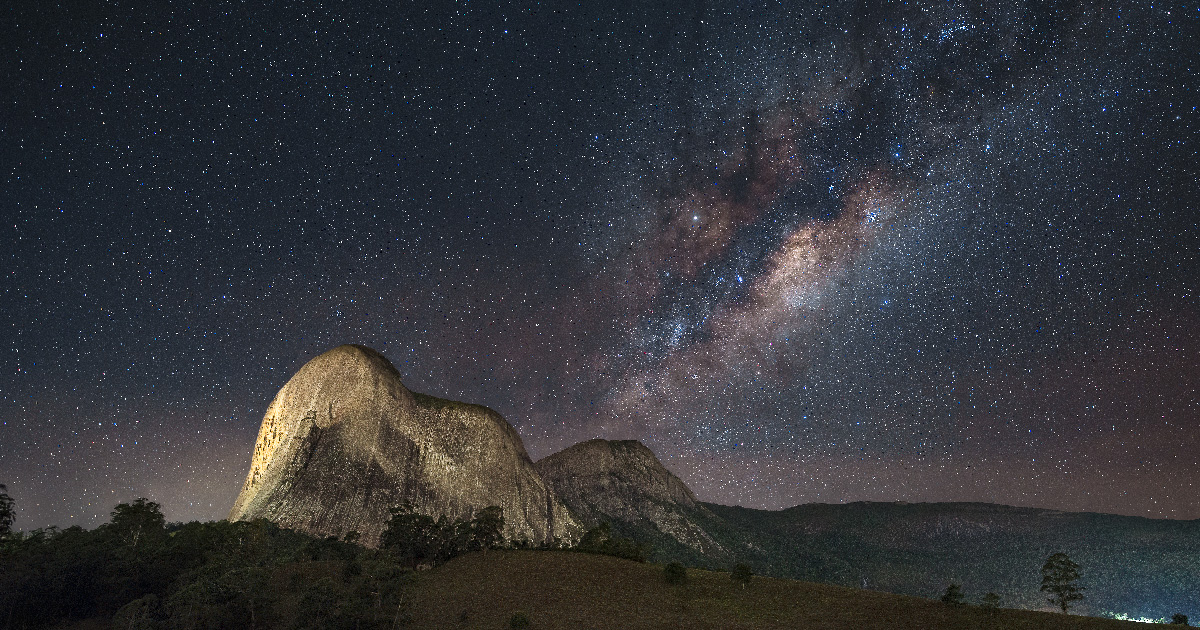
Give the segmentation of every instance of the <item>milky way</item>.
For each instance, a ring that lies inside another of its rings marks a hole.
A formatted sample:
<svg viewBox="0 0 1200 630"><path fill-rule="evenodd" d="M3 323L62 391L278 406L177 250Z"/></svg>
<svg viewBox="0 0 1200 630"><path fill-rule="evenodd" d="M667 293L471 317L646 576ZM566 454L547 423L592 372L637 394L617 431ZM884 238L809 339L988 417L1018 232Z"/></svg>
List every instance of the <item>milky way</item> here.
<svg viewBox="0 0 1200 630"><path fill-rule="evenodd" d="M364 343L385 353L413 390L490 405L514 423L535 459L592 436L642 439L705 500L776 509L804 502L973 500L1176 518L1200 518L1198 237L1196 5L1055 3L788 3L753 6L701 2L686 6L372 7L367 5L133 10L114 6L86 14L36 6L16 10L3 30L5 179L4 372L0 379L0 477L19 504L18 527L100 523L115 502L144 494L162 502L173 520L224 516L245 473L258 424L272 395L303 362L340 342Z"/></svg>

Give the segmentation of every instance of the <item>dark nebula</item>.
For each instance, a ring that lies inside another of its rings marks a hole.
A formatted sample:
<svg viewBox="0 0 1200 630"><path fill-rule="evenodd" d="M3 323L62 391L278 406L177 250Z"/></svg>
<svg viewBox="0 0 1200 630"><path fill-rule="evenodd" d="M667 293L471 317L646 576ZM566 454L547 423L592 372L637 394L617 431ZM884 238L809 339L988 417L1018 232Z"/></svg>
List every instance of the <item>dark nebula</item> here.
<svg viewBox="0 0 1200 630"><path fill-rule="evenodd" d="M103 522L116 502L144 495L162 503L171 521L224 517L249 465L255 433L273 393L309 358L340 343L363 343L388 355L412 390L489 405L510 419L535 459L592 437L641 439L704 500L775 509L805 502L966 500L1173 518L1200 518L1200 356L1197 62L1200 5L1147 3L942 3L688 3L395 6L372 4L57 7L21 2L0 26L4 197L3 349L8 354L0 380L0 479L18 502L18 528Z"/></svg>

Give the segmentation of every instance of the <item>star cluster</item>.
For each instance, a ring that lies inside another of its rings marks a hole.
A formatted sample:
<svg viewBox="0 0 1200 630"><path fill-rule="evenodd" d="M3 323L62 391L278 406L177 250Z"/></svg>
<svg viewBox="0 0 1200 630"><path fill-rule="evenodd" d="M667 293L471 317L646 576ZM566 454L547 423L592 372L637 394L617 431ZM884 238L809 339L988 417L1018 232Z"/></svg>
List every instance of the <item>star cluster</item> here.
<svg viewBox="0 0 1200 630"><path fill-rule="evenodd" d="M486 404L510 419L535 459L592 436L641 439L704 500L778 509L803 502L972 500L1175 518L1200 518L1200 442L1197 167L1199 8L1195 4L941 3L567 4L416 6L211 3L202 7L107 5L83 11L22 3L0 27L2 92L4 370L0 375L0 477L19 504L18 527L101 523L114 503L143 495L162 502L171 520L222 518L245 473L258 423L274 392L309 358L339 343L364 343L387 355L413 390Z"/></svg>

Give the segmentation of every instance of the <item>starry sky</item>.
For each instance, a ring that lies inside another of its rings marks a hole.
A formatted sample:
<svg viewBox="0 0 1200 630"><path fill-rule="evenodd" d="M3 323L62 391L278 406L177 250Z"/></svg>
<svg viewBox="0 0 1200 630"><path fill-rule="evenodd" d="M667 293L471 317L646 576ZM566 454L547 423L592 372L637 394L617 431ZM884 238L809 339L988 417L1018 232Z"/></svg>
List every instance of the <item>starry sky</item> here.
<svg viewBox="0 0 1200 630"><path fill-rule="evenodd" d="M224 518L243 480L261 417L273 395L306 360L340 343L364 343L386 354L412 390L491 406L516 426L534 460L591 437L641 439L705 501L775 509L808 502L965 500L1184 519L1200 518L1200 167L1200 7L1194 2L723 2L389 3L12 3L0 21L0 255L0 480L18 503L17 528L103 523L115 503L147 495L174 521Z"/></svg>

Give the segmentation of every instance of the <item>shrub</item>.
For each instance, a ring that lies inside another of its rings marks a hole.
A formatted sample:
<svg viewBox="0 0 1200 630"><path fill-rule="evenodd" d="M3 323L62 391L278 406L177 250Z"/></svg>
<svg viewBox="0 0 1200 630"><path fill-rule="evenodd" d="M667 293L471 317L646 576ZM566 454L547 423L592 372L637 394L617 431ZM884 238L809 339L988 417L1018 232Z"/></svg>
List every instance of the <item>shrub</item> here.
<svg viewBox="0 0 1200 630"><path fill-rule="evenodd" d="M671 562L664 567L664 579L668 584L675 585L683 585L687 583L687 575L686 568L681 564L677 562Z"/></svg>
<svg viewBox="0 0 1200 630"><path fill-rule="evenodd" d="M150 630L155 628L155 620L159 607L159 598L152 593L141 598L132 601L118 609L113 619L113 625L124 630Z"/></svg>
<svg viewBox="0 0 1200 630"><path fill-rule="evenodd" d="M502 507L490 506L478 512L473 518L451 521L443 515L436 520L431 516L419 513L410 502L390 509L391 516L380 538L380 547L389 550L403 563L415 568L423 564L435 564L446 561L464 553L501 547L505 542L503 535L504 521Z"/></svg>
<svg viewBox="0 0 1200 630"><path fill-rule="evenodd" d="M574 549L578 551L589 553L607 555L633 560L644 563L650 551L644 546L631 539L613 535L610 524L605 522L587 531Z"/></svg>
<svg viewBox="0 0 1200 630"><path fill-rule="evenodd" d="M510 617L509 626L512 630L521 630L528 629L531 625L528 616L523 612L516 612Z"/></svg>
<svg viewBox="0 0 1200 630"><path fill-rule="evenodd" d="M1171 624L1184 625L1189 625L1187 615L1179 613L1177 613L1172 616Z"/></svg>
<svg viewBox="0 0 1200 630"><path fill-rule="evenodd" d="M959 585L952 583L949 584L941 598L942 602L948 605L955 606L959 606L963 604L964 596Z"/></svg>
<svg viewBox="0 0 1200 630"><path fill-rule="evenodd" d="M750 583L753 575L753 572L748 565L739 563L733 569L731 573L731 578L735 583L740 583L743 589Z"/></svg>
<svg viewBox="0 0 1200 630"><path fill-rule="evenodd" d="M993 592L987 592L982 598L982 607L989 610L995 610L999 608L1000 596Z"/></svg>

